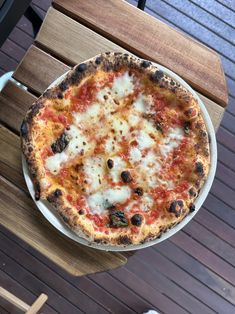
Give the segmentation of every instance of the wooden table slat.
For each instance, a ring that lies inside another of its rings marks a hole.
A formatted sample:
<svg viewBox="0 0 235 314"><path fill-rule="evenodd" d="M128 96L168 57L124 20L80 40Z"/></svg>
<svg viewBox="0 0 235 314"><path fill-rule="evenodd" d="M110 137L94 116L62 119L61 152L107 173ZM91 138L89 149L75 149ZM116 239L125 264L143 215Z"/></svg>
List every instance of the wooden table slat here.
<svg viewBox="0 0 235 314"><path fill-rule="evenodd" d="M227 106L228 98L226 84L224 74L218 54L209 48L189 37L172 28L158 20L135 8L126 2L113 0L108 1L104 0L97 0L95 4L93 0L83 0L79 1L73 0L68 1L58 0L54 0L52 5L67 15L73 18L134 53L140 56L157 62L169 68L187 80L198 91L216 101L223 106Z"/></svg>

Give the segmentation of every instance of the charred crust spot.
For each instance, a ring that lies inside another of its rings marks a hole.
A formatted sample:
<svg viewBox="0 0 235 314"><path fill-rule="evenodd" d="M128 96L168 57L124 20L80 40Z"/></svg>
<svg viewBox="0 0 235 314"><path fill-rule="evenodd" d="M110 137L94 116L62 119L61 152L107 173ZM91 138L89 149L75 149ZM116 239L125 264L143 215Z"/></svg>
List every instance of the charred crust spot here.
<svg viewBox="0 0 235 314"><path fill-rule="evenodd" d="M155 72L150 75L150 79L154 82L158 82L164 77L164 73L160 70L156 70Z"/></svg>
<svg viewBox="0 0 235 314"><path fill-rule="evenodd" d="M106 52L105 54L109 56L110 54L110 52Z"/></svg>
<svg viewBox="0 0 235 314"><path fill-rule="evenodd" d="M132 244L132 240L126 235L122 236L121 235L118 239L118 242L119 244L128 245Z"/></svg>
<svg viewBox="0 0 235 314"><path fill-rule="evenodd" d="M134 193L138 195L138 196L142 196L143 194L143 189L140 187L138 187L134 189Z"/></svg>
<svg viewBox="0 0 235 314"><path fill-rule="evenodd" d="M100 56L96 58L95 63L95 64L99 65L102 61L103 58Z"/></svg>
<svg viewBox="0 0 235 314"><path fill-rule="evenodd" d="M202 162L196 162L195 169L196 172L199 176L203 176L204 174L204 170Z"/></svg>
<svg viewBox="0 0 235 314"><path fill-rule="evenodd" d="M51 203L56 201L56 199L57 199L62 195L62 191L60 189L56 189L56 190L49 195L48 194L47 200Z"/></svg>
<svg viewBox="0 0 235 314"><path fill-rule="evenodd" d="M86 212L82 209L80 209L78 213L80 214L78 215L84 215L85 213Z"/></svg>
<svg viewBox="0 0 235 314"><path fill-rule="evenodd" d="M60 90L57 95L58 99L63 99L63 94Z"/></svg>
<svg viewBox="0 0 235 314"><path fill-rule="evenodd" d="M197 195L197 193L194 188L190 188L189 191L190 198L191 197L196 197Z"/></svg>
<svg viewBox="0 0 235 314"><path fill-rule="evenodd" d="M105 243L101 240L103 239L94 239L94 242L98 244Z"/></svg>
<svg viewBox="0 0 235 314"><path fill-rule="evenodd" d="M129 171L123 171L121 174L122 181L125 183L129 183L133 180L132 179L131 175Z"/></svg>
<svg viewBox="0 0 235 314"><path fill-rule="evenodd" d="M171 79L170 84L170 85L174 86L175 85L175 81Z"/></svg>
<svg viewBox="0 0 235 314"><path fill-rule="evenodd" d="M170 206L168 211L171 213L174 213L176 217L179 217L181 215L183 206L183 201L181 200L176 200L172 202Z"/></svg>
<svg viewBox="0 0 235 314"><path fill-rule="evenodd" d="M76 68L76 72L81 73L87 70L87 65L88 64L83 63L79 64Z"/></svg>
<svg viewBox="0 0 235 314"><path fill-rule="evenodd" d="M33 150L33 147L31 146L28 147L28 151L30 154Z"/></svg>
<svg viewBox="0 0 235 314"><path fill-rule="evenodd" d="M65 216L63 215L61 216L65 223L68 223L69 221L69 219Z"/></svg>
<svg viewBox="0 0 235 314"><path fill-rule="evenodd" d="M41 189L40 188L40 183L37 181L34 186L35 190L35 199L37 202L40 198Z"/></svg>
<svg viewBox="0 0 235 314"><path fill-rule="evenodd" d="M146 60L143 60L140 65L140 66L144 68L148 68L151 64L151 62Z"/></svg>
<svg viewBox="0 0 235 314"><path fill-rule="evenodd" d="M131 223L136 226L140 226L142 223L143 219L142 215L138 214L136 214L132 216L131 219Z"/></svg>
<svg viewBox="0 0 235 314"><path fill-rule="evenodd" d="M26 138L28 134L28 126L25 120L24 119L21 125L21 129L20 129L22 137Z"/></svg>
<svg viewBox="0 0 235 314"><path fill-rule="evenodd" d="M33 117L37 115L39 111L43 106L42 102L39 101L37 102L32 106L30 111L28 115L27 121L28 121L32 120Z"/></svg>
<svg viewBox="0 0 235 314"><path fill-rule="evenodd" d="M69 81L70 80L66 79L60 83L59 86L60 91L63 92L69 87Z"/></svg>
<svg viewBox="0 0 235 314"><path fill-rule="evenodd" d="M123 54L120 52L114 52L114 55L117 56Z"/></svg>
<svg viewBox="0 0 235 314"><path fill-rule="evenodd" d="M195 211L195 206L192 202L189 207L189 212L191 213Z"/></svg>

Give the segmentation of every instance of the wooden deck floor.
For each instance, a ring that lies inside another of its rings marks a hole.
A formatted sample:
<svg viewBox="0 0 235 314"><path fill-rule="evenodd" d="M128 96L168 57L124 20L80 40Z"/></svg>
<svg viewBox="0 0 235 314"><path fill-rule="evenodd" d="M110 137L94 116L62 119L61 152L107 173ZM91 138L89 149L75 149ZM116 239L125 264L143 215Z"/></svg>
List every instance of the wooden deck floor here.
<svg viewBox="0 0 235 314"><path fill-rule="evenodd" d="M235 4L233 0L147 0L147 6L145 11L168 24L190 35L199 41L212 48L220 54L225 71L229 89L229 104L217 135L219 156L216 178L211 191L203 207L190 224L171 239L157 246L140 251L133 256L125 267L112 271L79 278L75 278L67 274L17 238L1 227L0 232L0 284L22 298L25 302L32 303L41 292L48 294L49 298L43 309L43 313L60 313L64 314L77 313L140 313L149 308L156 308L162 313L173 314L196 313L201 314L212 313L231 314L235 313L235 171ZM0 75L10 70L14 70L33 40L32 26L23 16L0 50ZM33 0L35 7L43 17L50 4L50 0ZM0 299L0 313L18 313L8 304ZM128 0L132 4L136 5L136 0Z"/></svg>

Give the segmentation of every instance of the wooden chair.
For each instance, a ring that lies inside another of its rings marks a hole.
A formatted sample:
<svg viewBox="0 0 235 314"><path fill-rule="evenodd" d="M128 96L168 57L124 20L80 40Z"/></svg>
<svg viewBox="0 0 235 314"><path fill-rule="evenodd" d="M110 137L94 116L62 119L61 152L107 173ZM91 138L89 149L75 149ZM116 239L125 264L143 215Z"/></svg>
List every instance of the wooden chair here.
<svg viewBox="0 0 235 314"><path fill-rule="evenodd" d="M26 303L2 287L0 287L0 297L1 297L9 302L27 314L35 314L39 311L46 301L47 301L48 297L47 295L42 293L35 301L31 306Z"/></svg>

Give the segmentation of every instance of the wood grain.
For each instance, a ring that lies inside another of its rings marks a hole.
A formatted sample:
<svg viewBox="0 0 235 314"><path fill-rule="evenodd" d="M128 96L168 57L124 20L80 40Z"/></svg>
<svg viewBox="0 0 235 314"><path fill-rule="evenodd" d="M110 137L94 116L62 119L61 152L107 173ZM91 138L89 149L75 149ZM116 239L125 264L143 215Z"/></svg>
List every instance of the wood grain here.
<svg viewBox="0 0 235 314"><path fill-rule="evenodd" d="M24 187L21 166L21 154L19 142L19 138L14 134L2 127L0 129L0 150L5 153L0 155L0 175L5 176L0 178L0 196L1 200L0 209L0 223L40 252L70 273L79 276L87 274L115 268L120 266L126 263L126 259L123 254L102 252L79 245L58 233L46 220L40 213L28 194L24 191L19 190L16 186ZM17 217L17 225L15 222L15 217Z"/></svg>
<svg viewBox="0 0 235 314"><path fill-rule="evenodd" d="M0 95L0 121L5 125L15 132L19 133L21 124L24 116L26 112L30 106L37 98L30 93L24 90L9 80L3 89Z"/></svg>
<svg viewBox="0 0 235 314"><path fill-rule="evenodd" d="M37 44L54 55L70 64L75 64L92 57L102 52L111 51L119 51L124 52L124 49L86 27L78 23L65 15L54 9L50 8L35 41Z"/></svg>
<svg viewBox="0 0 235 314"><path fill-rule="evenodd" d="M181 76L191 84L195 89L224 106L228 104L228 98L226 84L224 75L219 56L212 50L198 42L170 27L158 20L135 8L124 1L107 0L83 0L79 1L73 0L68 1L58 0L54 0L53 4L58 9L80 22L134 53L140 56L157 62L169 68Z"/></svg>
<svg viewBox="0 0 235 314"><path fill-rule="evenodd" d="M32 45L21 62L14 74L14 78L31 89L35 91L38 95L42 93L55 79L70 69L70 67L63 63L57 60L47 53L40 49ZM224 113L224 108L220 106L206 97L198 93L199 96L202 100L206 106L212 120L214 126L217 131ZM15 119L10 118L8 123L12 124ZM81 62L85 60L77 59L77 62ZM4 93L9 95L8 89ZM76 65L73 62L72 65ZM0 111L1 114L1 108Z"/></svg>

